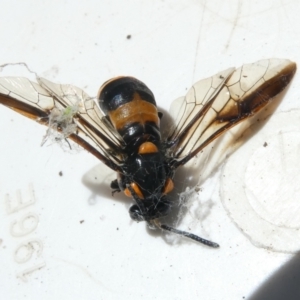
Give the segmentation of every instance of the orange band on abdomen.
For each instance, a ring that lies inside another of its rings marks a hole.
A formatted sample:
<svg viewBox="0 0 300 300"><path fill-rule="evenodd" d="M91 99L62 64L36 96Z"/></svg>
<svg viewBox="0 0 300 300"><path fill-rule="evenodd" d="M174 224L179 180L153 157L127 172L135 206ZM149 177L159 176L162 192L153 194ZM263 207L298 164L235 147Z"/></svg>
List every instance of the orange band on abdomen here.
<svg viewBox="0 0 300 300"><path fill-rule="evenodd" d="M139 123L144 126L146 122L150 122L156 124L158 128L160 120L158 116L157 107L151 103L148 102L140 98L140 95L137 93L135 93L132 101L124 104L115 110L108 113L110 119L114 127L118 130L123 130L124 126L132 123Z"/></svg>

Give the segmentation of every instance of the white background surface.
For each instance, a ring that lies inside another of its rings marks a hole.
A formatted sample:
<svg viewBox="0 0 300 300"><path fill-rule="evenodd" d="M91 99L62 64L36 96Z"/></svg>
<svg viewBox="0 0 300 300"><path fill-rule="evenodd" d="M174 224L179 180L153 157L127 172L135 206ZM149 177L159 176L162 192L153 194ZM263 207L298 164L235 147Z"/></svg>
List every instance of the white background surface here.
<svg viewBox="0 0 300 300"><path fill-rule="evenodd" d="M56 145L39 147L46 128L0 106L1 137L0 142L1 163L0 174L0 288L3 299L219 299L299 299L299 261L297 256L255 247L245 235L237 228L222 204L222 193L227 189L220 180L227 167L221 164L222 170L214 171L211 177L201 184L202 189L193 201L203 210L199 213L186 212L187 217L178 225L219 243L221 247L216 250L181 239L174 240L159 232L151 233L145 225L131 222L127 212L131 202L120 195L111 197L108 183L99 183L108 170L103 166L98 166L97 180L87 185L84 179L99 162L86 151L72 154L63 151ZM91 95L96 95L99 86L106 80L114 76L123 74L135 76L146 83L152 90L160 107L167 111L172 100L184 94L195 81L232 66L238 66L264 58L283 57L300 63L300 2L295 0L241 1L234 0L140 1L27 1L8 1L0 10L1 30L0 64L25 61L32 70L52 81L73 84L85 89ZM297 111L300 107L298 86L299 78L297 73L275 115L282 112L296 114L292 134L297 135L300 122ZM7 193L15 202L17 189L21 191L23 203L33 198L28 191L34 190L35 203L10 214L5 203ZM299 197L299 177L296 166L287 192L289 199ZM33 216L29 226L38 225L31 233L18 226L27 216ZM272 135L272 131L265 135L263 127L251 140L259 135L263 142L265 137ZM270 178L278 176L284 179L285 173L270 172ZM237 178L236 187L246 186L242 178ZM295 143L294 153L299 153L299 144ZM265 158L261 154L257 163L262 164ZM298 237L292 236L291 240L296 243L297 249ZM255 291L261 294L255 298L250 296ZM299 229L298 218L292 226ZM32 248L20 247L31 242ZM34 250L31 257L27 257L29 249ZM252 156L242 155L247 162ZM284 148L279 148L280 154L285 155ZM240 147L239 152L246 148L248 143ZM289 164L299 166L298 160ZM253 228L260 229L254 221ZM291 207L294 214L297 207ZM286 124L291 120L287 115ZM234 159L235 152L228 160ZM261 195L265 192L262 184Z"/></svg>

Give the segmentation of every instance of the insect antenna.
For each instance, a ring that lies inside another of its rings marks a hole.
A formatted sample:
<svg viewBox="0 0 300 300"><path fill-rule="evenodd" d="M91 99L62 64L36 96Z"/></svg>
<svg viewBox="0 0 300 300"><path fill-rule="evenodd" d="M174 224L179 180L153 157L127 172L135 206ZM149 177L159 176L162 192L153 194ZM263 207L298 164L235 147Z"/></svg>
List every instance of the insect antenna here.
<svg viewBox="0 0 300 300"><path fill-rule="evenodd" d="M156 219L155 225L159 228L163 230L170 231L168 232L174 233L178 235L186 237L195 241L203 244L213 248L218 248L219 246L220 245L216 243L205 239L198 236L194 234L180 230L174 228L164 224L160 224Z"/></svg>

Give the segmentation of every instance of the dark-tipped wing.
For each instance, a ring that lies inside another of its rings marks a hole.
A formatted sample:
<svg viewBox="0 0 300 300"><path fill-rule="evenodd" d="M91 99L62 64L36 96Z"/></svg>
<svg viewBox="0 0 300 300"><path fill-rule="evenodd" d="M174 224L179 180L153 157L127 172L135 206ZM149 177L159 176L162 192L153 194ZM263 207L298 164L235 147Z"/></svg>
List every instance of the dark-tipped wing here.
<svg viewBox="0 0 300 300"><path fill-rule="evenodd" d="M168 137L167 142L170 148L169 153L172 159L172 164L176 167L186 163L207 145L227 130L240 122L256 113L269 103L271 99L283 90L291 80L296 70L296 64L288 60L280 59L268 59L245 65L235 70L234 68L228 69L209 78L200 81L193 85L185 97L179 98L172 103L170 113L175 121L175 127Z"/></svg>
<svg viewBox="0 0 300 300"><path fill-rule="evenodd" d="M64 85L56 84L42 78L37 78L38 83L32 82L26 78L14 77L2 77L0 80L0 103L40 123L62 132L63 136L71 139L93 154L111 168L118 171L120 162L119 156L122 143L122 139L106 120L103 114L94 100L83 91L77 87L69 85Z"/></svg>

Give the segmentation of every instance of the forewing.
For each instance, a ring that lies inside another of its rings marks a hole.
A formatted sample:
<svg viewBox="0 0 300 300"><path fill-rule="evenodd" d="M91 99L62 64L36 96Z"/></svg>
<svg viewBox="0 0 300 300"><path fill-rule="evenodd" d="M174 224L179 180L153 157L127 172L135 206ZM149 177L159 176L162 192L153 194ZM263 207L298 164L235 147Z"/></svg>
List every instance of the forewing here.
<svg viewBox="0 0 300 300"><path fill-rule="evenodd" d="M44 119L55 106L54 99L50 96L48 92L35 82L31 82L29 79L21 77L0 77L0 103L32 119L44 121Z"/></svg>
<svg viewBox="0 0 300 300"><path fill-rule="evenodd" d="M42 78L38 78L39 84L44 88L58 101L65 104L67 106L78 106L78 113L74 119L79 128L87 134L92 137L96 144L102 149L109 149L117 152L120 148L122 144L122 139L116 131L106 119L96 102L94 98L92 98L79 88L71 85L66 85L56 84Z"/></svg>
<svg viewBox="0 0 300 300"><path fill-rule="evenodd" d="M189 91L186 96L178 99L174 101L171 107L171 114L175 122L175 128L168 138L167 143L170 148L169 154L172 158L175 167L185 164L208 144L227 130L240 122L256 113L269 103L271 99L283 90L291 80L296 70L296 64L288 60L280 59L268 59L245 65L235 70L229 69L219 73L210 78L205 79L196 83Z"/></svg>
<svg viewBox="0 0 300 300"><path fill-rule="evenodd" d="M234 71L234 68L230 68L215 75L209 78L199 81L192 86L185 97L181 97L175 100L172 104L170 110L171 117L175 120L175 125L173 132L168 136L168 141L176 141L180 139L190 128L196 120L199 120L199 116L203 115L210 107L211 103L211 100L215 98L224 85L225 82L228 78Z"/></svg>
<svg viewBox="0 0 300 300"><path fill-rule="evenodd" d="M115 170L119 169L119 151L122 142L117 133L110 126L106 121L101 111L92 98L79 88L69 85L62 85L53 83L45 79L38 78L38 84L25 78L11 77L2 77L0 80L0 103L20 113L45 125L52 127L51 118L55 118L55 129L62 131L64 126L68 126L71 124L76 124L76 129L67 136L93 154L111 168Z"/></svg>

